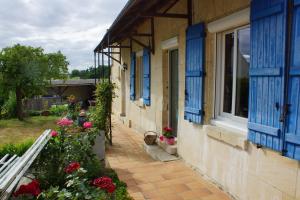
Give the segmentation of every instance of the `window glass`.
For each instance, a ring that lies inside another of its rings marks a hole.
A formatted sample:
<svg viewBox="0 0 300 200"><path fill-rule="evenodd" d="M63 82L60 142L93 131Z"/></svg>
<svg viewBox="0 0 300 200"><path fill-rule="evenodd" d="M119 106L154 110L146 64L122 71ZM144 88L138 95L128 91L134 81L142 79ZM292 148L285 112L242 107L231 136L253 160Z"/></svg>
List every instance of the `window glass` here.
<svg viewBox="0 0 300 200"><path fill-rule="evenodd" d="M223 100L223 112L230 113L232 112L232 107L233 79L233 69L234 49L234 33L229 33L225 35L225 51L224 70L224 82L223 95L224 93Z"/></svg>
<svg viewBox="0 0 300 200"><path fill-rule="evenodd" d="M249 83L249 76L248 74L250 62L250 29L249 27L247 28L238 30L237 33L237 63L236 84L236 90L235 111L235 115L238 116L246 118L248 115L248 105Z"/></svg>

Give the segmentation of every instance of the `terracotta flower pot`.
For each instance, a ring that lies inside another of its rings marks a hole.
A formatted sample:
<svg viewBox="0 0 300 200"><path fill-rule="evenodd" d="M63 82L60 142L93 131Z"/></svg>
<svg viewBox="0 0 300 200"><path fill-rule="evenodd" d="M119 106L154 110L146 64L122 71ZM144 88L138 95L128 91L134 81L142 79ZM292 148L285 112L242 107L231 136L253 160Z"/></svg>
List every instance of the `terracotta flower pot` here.
<svg viewBox="0 0 300 200"><path fill-rule="evenodd" d="M169 145L174 145L175 143L175 138L173 137L171 138L166 138L166 143Z"/></svg>

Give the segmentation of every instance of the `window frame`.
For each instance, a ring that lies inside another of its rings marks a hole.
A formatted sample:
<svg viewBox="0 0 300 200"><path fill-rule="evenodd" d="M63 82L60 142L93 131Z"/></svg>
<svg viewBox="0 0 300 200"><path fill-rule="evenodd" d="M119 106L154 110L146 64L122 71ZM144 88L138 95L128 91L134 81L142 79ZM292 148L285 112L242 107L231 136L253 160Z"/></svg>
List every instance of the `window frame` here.
<svg viewBox="0 0 300 200"><path fill-rule="evenodd" d="M216 68L217 66L216 73L216 86L215 97L216 95L215 102L215 119L221 121L221 124L227 123L232 124L229 126L240 126L242 130L247 130L248 117L246 118L235 115L236 103L236 97L237 63L238 37L237 39L238 31L246 28L250 28L249 22L248 24L229 29L218 33L216 33ZM224 93L225 75L224 77L225 69L225 36L230 33L234 33L234 38L233 67L232 94L231 105L232 109L231 113L223 112L224 98ZM218 122L214 123L217 124Z"/></svg>
<svg viewBox="0 0 300 200"><path fill-rule="evenodd" d="M135 100L138 101L144 100L143 99L143 93L144 75L143 57L143 50L136 52L136 71L138 71L139 72L135 74L136 81L137 80L135 84L136 88L136 94ZM137 90L138 87L139 90Z"/></svg>

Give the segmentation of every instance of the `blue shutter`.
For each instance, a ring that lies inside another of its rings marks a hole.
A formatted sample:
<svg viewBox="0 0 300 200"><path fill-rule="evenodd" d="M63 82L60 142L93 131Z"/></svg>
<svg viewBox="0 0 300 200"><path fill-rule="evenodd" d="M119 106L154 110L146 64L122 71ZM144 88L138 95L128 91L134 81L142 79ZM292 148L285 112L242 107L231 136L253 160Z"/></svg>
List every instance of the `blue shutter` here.
<svg viewBox="0 0 300 200"><path fill-rule="evenodd" d="M145 105L150 106L151 102L150 98L151 94L151 71L150 54L151 56L149 49L146 49L146 47L143 51L143 86L143 100Z"/></svg>
<svg viewBox="0 0 300 200"><path fill-rule="evenodd" d="M294 2L293 11L291 43L291 57L289 73L288 97L289 111L286 125L285 144L285 149L287 150L286 154L288 157L300 160L300 0L295 0Z"/></svg>
<svg viewBox="0 0 300 200"><path fill-rule="evenodd" d="M186 63L185 86L185 109L184 118L191 122L198 123L198 124L202 123L203 117L203 98L204 94L203 90L204 80L204 67L205 45L205 34L204 25L205 24L201 23L188 27L186 35Z"/></svg>
<svg viewBox="0 0 300 200"><path fill-rule="evenodd" d="M130 74L130 98L131 100L135 100L135 81L136 65L136 54L133 52L131 55L131 59Z"/></svg>
<svg viewBox="0 0 300 200"><path fill-rule="evenodd" d="M249 127L248 139L254 143L260 145L270 148L281 152L283 143L282 137L283 135L283 129L280 117L284 103L284 83L285 61L286 26L287 14L287 0L252 0L251 5L251 59L249 73L250 78L249 82L250 86L249 99L249 106L248 129Z"/></svg>

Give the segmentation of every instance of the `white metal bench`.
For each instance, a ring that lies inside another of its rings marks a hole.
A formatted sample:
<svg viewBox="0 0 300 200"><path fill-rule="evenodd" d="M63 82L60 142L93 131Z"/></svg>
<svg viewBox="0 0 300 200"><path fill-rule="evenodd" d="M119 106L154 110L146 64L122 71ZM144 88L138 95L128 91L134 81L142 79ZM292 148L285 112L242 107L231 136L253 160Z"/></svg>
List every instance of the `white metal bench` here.
<svg viewBox="0 0 300 200"><path fill-rule="evenodd" d="M50 129L45 131L26 152L20 157L19 157L15 155L6 155L2 158L0 160L0 199L3 200L8 199L19 182L38 155L44 147L49 140L51 136L51 131Z"/></svg>

